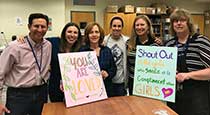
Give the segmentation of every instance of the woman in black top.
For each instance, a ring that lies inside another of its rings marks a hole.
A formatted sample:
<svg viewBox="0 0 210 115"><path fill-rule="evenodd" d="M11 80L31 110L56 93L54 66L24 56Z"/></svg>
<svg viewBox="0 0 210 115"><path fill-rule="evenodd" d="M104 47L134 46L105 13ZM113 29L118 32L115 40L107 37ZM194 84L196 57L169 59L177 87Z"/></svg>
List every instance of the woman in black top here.
<svg viewBox="0 0 210 115"><path fill-rule="evenodd" d="M75 52L79 51L79 49L82 43L82 39L80 29L78 25L70 22L65 25L62 31L60 39L59 37L46 38L51 42L52 46L52 50L51 63L51 72L49 82L49 97L51 102L60 102L64 101L64 95L63 91L61 91L60 87L61 77L60 68L58 58L58 53L64 53Z"/></svg>
<svg viewBox="0 0 210 115"><path fill-rule="evenodd" d="M128 82L129 94L132 95L133 93L133 83L135 62L136 50L136 46L139 45L155 46L159 45L156 43L160 43L160 40L155 38L153 31L153 28L150 19L145 15L140 15L136 17L133 24L133 28L131 36L128 42L128 52L127 56L128 76Z"/></svg>

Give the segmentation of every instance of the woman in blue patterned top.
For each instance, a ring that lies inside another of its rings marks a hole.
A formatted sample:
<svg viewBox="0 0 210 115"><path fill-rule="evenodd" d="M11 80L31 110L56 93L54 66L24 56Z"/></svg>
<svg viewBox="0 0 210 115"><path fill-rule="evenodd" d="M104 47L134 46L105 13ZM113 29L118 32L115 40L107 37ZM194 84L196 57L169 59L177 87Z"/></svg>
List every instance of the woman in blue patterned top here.
<svg viewBox="0 0 210 115"><path fill-rule="evenodd" d="M85 46L81 47L80 51L95 51L98 59L99 65L101 70L101 74L103 78L106 90L108 97L111 97L112 95L112 79L115 75L116 73L116 69L117 69L110 49L106 46L102 45L104 38L104 32L101 26L97 23L93 22L88 25L85 30Z"/></svg>

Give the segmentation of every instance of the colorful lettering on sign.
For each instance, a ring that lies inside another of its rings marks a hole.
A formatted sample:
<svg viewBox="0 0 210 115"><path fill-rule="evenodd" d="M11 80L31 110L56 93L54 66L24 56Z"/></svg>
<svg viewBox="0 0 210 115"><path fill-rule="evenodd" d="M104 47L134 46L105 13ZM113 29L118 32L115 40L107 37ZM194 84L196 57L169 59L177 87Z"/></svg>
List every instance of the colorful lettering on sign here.
<svg viewBox="0 0 210 115"><path fill-rule="evenodd" d="M135 69L134 78L133 94L135 95L148 97L151 98L158 99L166 101L174 102L175 100L175 96L174 89L175 91L176 81L175 77L176 73L177 49L176 47L164 47L150 46L146 46L139 45L136 49Z"/></svg>
<svg viewBox="0 0 210 115"><path fill-rule="evenodd" d="M63 87L64 87L64 91L66 104L67 107L78 105L91 102L100 100L108 98L107 97L107 96L105 88L102 77L100 73L100 68L99 66L97 57L95 52L93 51L89 51L91 52L84 52L68 53L64 53L58 54L60 67L61 71Z"/></svg>
<svg viewBox="0 0 210 115"><path fill-rule="evenodd" d="M99 78L82 78L84 79L75 80L71 80L71 83L68 84L72 84L73 91L72 92L77 95L80 94L86 93L88 92L92 92L98 90L102 87L102 85Z"/></svg>
<svg viewBox="0 0 210 115"><path fill-rule="evenodd" d="M138 84L134 86L136 87L134 88L136 93L143 95L154 96L160 96L160 90L158 86L154 86L154 87L150 85L142 84Z"/></svg>
<svg viewBox="0 0 210 115"><path fill-rule="evenodd" d="M158 51L160 52L157 51L153 52L149 52L148 50L148 52L140 48L137 53L138 53L138 57L141 57L139 58L143 57L155 59L173 59L173 53L171 52L169 53L165 51L167 50L163 50L165 49Z"/></svg>

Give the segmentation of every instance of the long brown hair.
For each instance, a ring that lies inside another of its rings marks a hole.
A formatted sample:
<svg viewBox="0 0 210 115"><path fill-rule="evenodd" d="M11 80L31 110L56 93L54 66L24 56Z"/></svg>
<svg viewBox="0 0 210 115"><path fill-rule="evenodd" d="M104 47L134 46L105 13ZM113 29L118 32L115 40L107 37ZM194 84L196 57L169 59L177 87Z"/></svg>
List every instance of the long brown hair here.
<svg viewBox="0 0 210 115"><path fill-rule="evenodd" d="M64 27L61 33L61 36L59 48L60 52L65 52L65 50L67 46L68 43L65 37L66 35L66 30L69 28L67 27L74 26L78 29L78 36L77 40L74 44L70 50L72 52L79 51L79 47L80 48L82 43L80 42L82 42L82 38L81 33L79 26L75 23L69 22L71 23L67 23Z"/></svg>

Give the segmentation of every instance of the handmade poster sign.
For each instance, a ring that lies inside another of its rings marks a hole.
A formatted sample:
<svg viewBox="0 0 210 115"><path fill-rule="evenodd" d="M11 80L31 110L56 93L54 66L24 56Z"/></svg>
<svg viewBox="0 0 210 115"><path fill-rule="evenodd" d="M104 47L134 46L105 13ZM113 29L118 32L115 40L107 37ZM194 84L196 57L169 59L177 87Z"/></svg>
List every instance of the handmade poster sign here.
<svg viewBox="0 0 210 115"><path fill-rule="evenodd" d="M147 97L162 100L164 101L175 102L175 94L176 78L175 80L176 72L177 52L177 48L175 47L168 47L148 46L137 46L136 55L135 66L134 81L133 94L135 95Z"/></svg>
<svg viewBox="0 0 210 115"><path fill-rule="evenodd" d="M58 54L60 67L62 78L62 79L64 90L65 97L66 107L70 107L82 104L96 101L104 99L108 98L107 97L107 96L105 88L102 77L100 73L100 70L96 54L93 50L89 52L68 53L64 53Z"/></svg>

